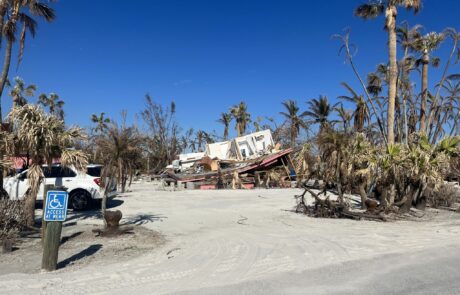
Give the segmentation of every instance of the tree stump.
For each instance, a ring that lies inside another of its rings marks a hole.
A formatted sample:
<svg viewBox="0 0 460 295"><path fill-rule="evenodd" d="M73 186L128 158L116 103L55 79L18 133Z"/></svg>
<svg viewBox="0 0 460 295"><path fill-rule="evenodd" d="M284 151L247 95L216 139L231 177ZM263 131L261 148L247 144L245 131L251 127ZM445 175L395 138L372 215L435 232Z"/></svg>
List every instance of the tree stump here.
<svg viewBox="0 0 460 295"><path fill-rule="evenodd" d="M133 228L134 227L120 226L120 221L122 218L122 213L119 209L115 211L106 211L104 214L104 219L106 222L106 227L103 229L94 229L93 232L98 234L98 236L111 237L119 236L119 235L131 232Z"/></svg>
<svg viewBox="0 0 460 295"><path fill-rule="evenodd" d="M114 229L119 227L120 220L122 219L122 212L119 210L115 210L117 211L106 211L104 215L104 218L106 222L108 228Z"/></svg>

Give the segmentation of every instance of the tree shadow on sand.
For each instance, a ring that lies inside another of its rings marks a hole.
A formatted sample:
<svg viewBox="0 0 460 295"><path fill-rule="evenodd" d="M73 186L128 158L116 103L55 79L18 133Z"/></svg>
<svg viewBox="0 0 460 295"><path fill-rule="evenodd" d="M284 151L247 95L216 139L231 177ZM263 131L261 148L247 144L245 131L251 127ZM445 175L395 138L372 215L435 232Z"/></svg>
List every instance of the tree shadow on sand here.
<svg viewBox="0 0 460 295"><path fill-rule="evenodd" d="M102 248L102 244L96 244L90 246L78 253L58 263L57 267L58 269L63 268L72 263L90 256L95 254L97 252Z"/></svg>
<svg viewBox="0 0 460 295"><path fill-rule="evenodd" d="M84 233L82 232L84 231L78 231L80 232L76 232L68 236L65 236L61 238L60 246L61 245L62 245L74 238L79 236Z"/></svg>
<svg viewBox="0 0 460 295"><path fill-rule="evenodd" d="M153 222L157 221L161 221L166 218L168 218L165 216L149 214L140 214L129 218L122 224L125 225L142 225Z"/></svg>

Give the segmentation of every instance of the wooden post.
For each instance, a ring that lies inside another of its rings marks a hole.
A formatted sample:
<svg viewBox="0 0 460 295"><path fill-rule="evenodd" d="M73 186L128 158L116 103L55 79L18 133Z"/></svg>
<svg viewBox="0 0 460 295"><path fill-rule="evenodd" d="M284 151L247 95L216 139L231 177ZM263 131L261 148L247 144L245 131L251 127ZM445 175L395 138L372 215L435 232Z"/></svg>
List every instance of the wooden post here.
<svg viewBox="0 0 460 295"><path fill-rule="evenodd" d="M287 175L290 181L292 181L291 174L290 176L290 171L286 164L285 163L285 162L282 157L280 158L284 168L285 168Z"/></svg>
<svg viewBox="0 0 460 295"><path fill-rule="evenodd" d="M62 227L62 222L58 221L51 221L47 223L47 227L45 232L45 236L43 248L42 269L49 271L54 271L57 267L58 256L58 252L60 244Z"/></svg>
<svg viewBox="0 0 460 295"><path fill-rule="evenodd" d="M44 214L46 202L46 199L48 191L52 190L54 187L53 185L46 185L45 183L44 187L43 204L42 219L41 238L42 244L43 246L46 231L47 223L44 219Z"/></svg>
<svg viewBox="0 0 460 295"><path fill-rule="evenodd" d="M68 200L68 195L62 187L60 188L56 188L52 198L46 201L45 202L44 219L47 218L46 227L44 231L43 248L42 265L42 269L48 271L53 271L57 269L58 253L61 240L61 235L63 223L66 219Z"/></svg>

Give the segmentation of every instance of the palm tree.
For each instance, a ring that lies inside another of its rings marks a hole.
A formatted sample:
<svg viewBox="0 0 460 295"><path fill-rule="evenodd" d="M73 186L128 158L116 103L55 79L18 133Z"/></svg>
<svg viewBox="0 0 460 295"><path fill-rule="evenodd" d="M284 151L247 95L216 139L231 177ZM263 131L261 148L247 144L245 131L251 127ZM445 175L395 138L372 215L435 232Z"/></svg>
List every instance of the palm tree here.
<svg viewBox="0 0 460 295"><path fill-rule="evenodd" d="M431 61L432 66L435 67L439 66L439 58L431 58L431 53L438 48L445 38L443 33L439 33L432 32L423 36L419 36L413 40L413 42L409 44L411 50L421 54L421 57L417 60L416 65L422 65L422 69L421 96L422 97L420 111L420 122L419 131L425 134L426 129L428 90L428 69Z"/></svg>
<svg viewBox="0 0 460 295"><path fill-rule="evenodd" d="M103 112L101 112L99 116L95 114L92 114L91 119L92 122L96 124L96 125L93 129L94 132L97 133L103 133L108 127L108 123L110 123L111 122L109 118L105 118L105 113Z"/></svg>
<svg viewBox="0 0 460 295"><path fill-rule="evenodd" d="M34 84L28 85L26 86L23 80L19 77L15 77L15 81L16 85L11 89L9 95L12 97L13 101L13 105L12 107L14 108L18 106L20 107L26 105L28 101L26 97L33 97L36 90L36 86Z"/></svg>
<svg viewBox="0 0 460 295"><path fill-rule="evenodd" d="M414 59L409 53L410 46L414 41L415 39L420 37L419 29L422 27L420 25L416 25L411 28L405 20L402 25L397 27L396 32L397 32L398 42L401 46L404 52L404 55L400 64L399 88L401 92L400 96L402 97L403 105L403 117L404 121L403 124L404 136L403 136L406 146L408 143L409 126L411 125L410 133L416 132L417 117L416 113L418 108L412 98L412 83L410 79L410 72L416 68ZM409 110L407 108L409 102ZM410 115L408 116L408 110Z"/></svg>
<svg viewBox="0 0 460 295"><path fill-rule="evenodd" d="M80 140L84 140L86 136L80 128L74 128L66 129L63 121L56 117L45 113L39 106L33 105L26 105L22 107L13 109L9 114L9 118L12 119L12 132L14 139L10 142L12 154L17 154L26 149L32 162L27 173L30 188L27 195L25 204L28 216L28 225L33 227L34 221L34 214L36 199L40 184L43 180L44 176L42 168L43 164L51 165L53 159L60 158L63 166L67 166L74 165L77 169L82 171L86 169L87 161L87 156L80 151L73 149L75 143Z"/></svg>
<svg viewBox="0 0 460 295"><path fill-rule="evenodd" d="M255 131L255 132L259 132L264 127L262 126L261 125L261 124L263 120L263 118L259 116L258 116L254 122L253 123Z"/></svg>
<svg viewBox="0 0 460 295"><path fill-rule="evenodd" d="M134 175L135 171L141 164L140 162L142 158L142 146L144 142L144 139L135 126L126 126L125 123L119 125L113 121L106 130L96 138L96 145L102 157L101 161L104 166L103 179L109 179L105 185L109 185L116 178L121 185L121 191L124 192L126 188L127 179L132 177ZM104 192L104 198L102 208L104 214L106 207L106 195ZM105 192L107 192L107 188L106 186Z"/></svg>
<svg viewBox="0 0 460 295"><path fill-rule="evenodd" d="M450 130L449 134L451 137L458 128L458 124L460 107L460 82L448 78L442 87L445 92L445 96L440 98L442 102L440 105L441 110L440 113L443 113L442 117L440 116L437 117L436 126L435 130L433 134L433 141L437 141L441 136L445 129L446 125L450 125L451 130ZM437 87L441 87L438 84Z"/></svg>
<svg viewBox="0 0 460 295"><path fill-rule="evenodd" d="M338 116L341 118L343 125L343 129L345 133L348 133L349 125L352 118L352 113L350 110L346 110L343 106L342 102L340 105L340 107L335 107L334 110L337 111Z"/></svg>
<svg viewBox="0 0 460 295"><path fill-rule="evenodd" d="M198 130L196 133L196 137L193 146L194 152L197 148L198 152L203 152L206 145L214 142L213 136L203 130Z"/></svg>
<svg viewBox="0 0 460 295"><path fill-rule="evenodd" d="M343 132L339 132L331 129L319 134L318 139L318 143L323 161L326 165L326 171L323 172L326 176L326 181L330 181L336 184L338 192L338 201L342 204L344 200L343 195L343 186L342 184L343 180L342 165L346 160L345 156L350 144L350 136Z"/></svg>
<svg viewBox="0 0 460 295"><path fill-rule="evenodd" d="M216 121L224 125L224 131L223 138L225 142L228 138L229 132L229 127L233 117L231 113L223 113L225 112L221 113L221 117Z"/></svg>
<svg viewBox="0 0 460 295"><path fill-rule="evenodd" d="M366 19L372 19L384 14L386 18L385 27L388 33L389 59L389 72L387 118L387 134L388 144L394 144L395 107L395 103L397 87L397 47L396 24L397 10L398 6L403 6L409 10L413 9L416 14L421 7L421 0L385 0L381 1L374 1L358 6L355 12L356 16Z"/></svg>
<svg viewBox="0 0 460 295"><path fill-rule="evenodd" d="M233 106L230 110L230 112L235 119L236 123L235 127L237 132L237 137L244 135L246 132L248 124L251 122L250 114L247 111L247 106L245 102L241 102L237 105Z"/></svg>
<svg viewBox="0 0 460 295"><path fill-rule="evenodd" d="M54 93L52 93L48 96L45 94L41 94L39 97L38 104L40 104L45 107L49 108L49 113L61 119L62 121L64 118L64 110L63 112L64 101L60 100L58 95Z"/></svg>
<svg viewBox="0 0 460 295"><path fill-rule="evenodd" d="M329 127L329 115L331 114L334 107L330 105L326 96L320 95L318 99L312 99L306 103L309 107L309 111L305 111L303 114L311 119L306 123L313 124L320 124L320 129L319 133L322 133L325 129Z"/></svg>
<svg viewBox="0 0 460 295"><path fill-rule="evenodd" d="M355 90L351 86L344 82L341 84L350 92L351 96L341 96L337 97L346 101L352 102L356 105L356 109L353 113L354 123L354 127L355 131L359 132L363 132L365 122L369 121L367 105L363 97L363 96L357 94Z"/></svg>
<svg viewBox="0 0 460 295"><path fill-rule="evenodd" d="M22 58L24 50L27 30L34 38L36 32L37 22L24 11L27 10L31 15L44 18L46 21L50 22L54 20L55 16L54 10L40 1L36 0L2 0L0 7L0 28L2 28L2 35L6 38L7 42L2 72L0 76L0 96L1 98L8 76L10 67L13 44L16 40L16 32L18 32L18 25L22 25L19 42L18 66ZM0 104L0 122L1 120L1 102Z"/></svg>
<svg viewBox="0 0 460 295"><path fill-rule="evenodd" d="M306 129L309 127L303 119L307 115L304 113L298 115L299 110L300 110L296 101L292 100L287 100L282 103L287 112L279 112L285 119L288 122L290 131L290 146L295 148L296 140L300 132L301 128Z"/></svg>

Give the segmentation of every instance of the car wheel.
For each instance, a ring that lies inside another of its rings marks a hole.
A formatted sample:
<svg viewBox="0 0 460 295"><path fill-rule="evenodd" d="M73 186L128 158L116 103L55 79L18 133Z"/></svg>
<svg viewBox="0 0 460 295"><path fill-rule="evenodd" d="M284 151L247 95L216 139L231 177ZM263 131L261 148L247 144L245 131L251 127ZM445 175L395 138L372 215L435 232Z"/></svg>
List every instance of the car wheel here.
<svg viewBox="0 0 460 295"><path fill-rule="evenodd" d="M92 204L92 200L90 194L86 191L82 190L78 190L73 192L70 194L70 206L73 210L80 211L86 210L90 208Z"/></svg>

